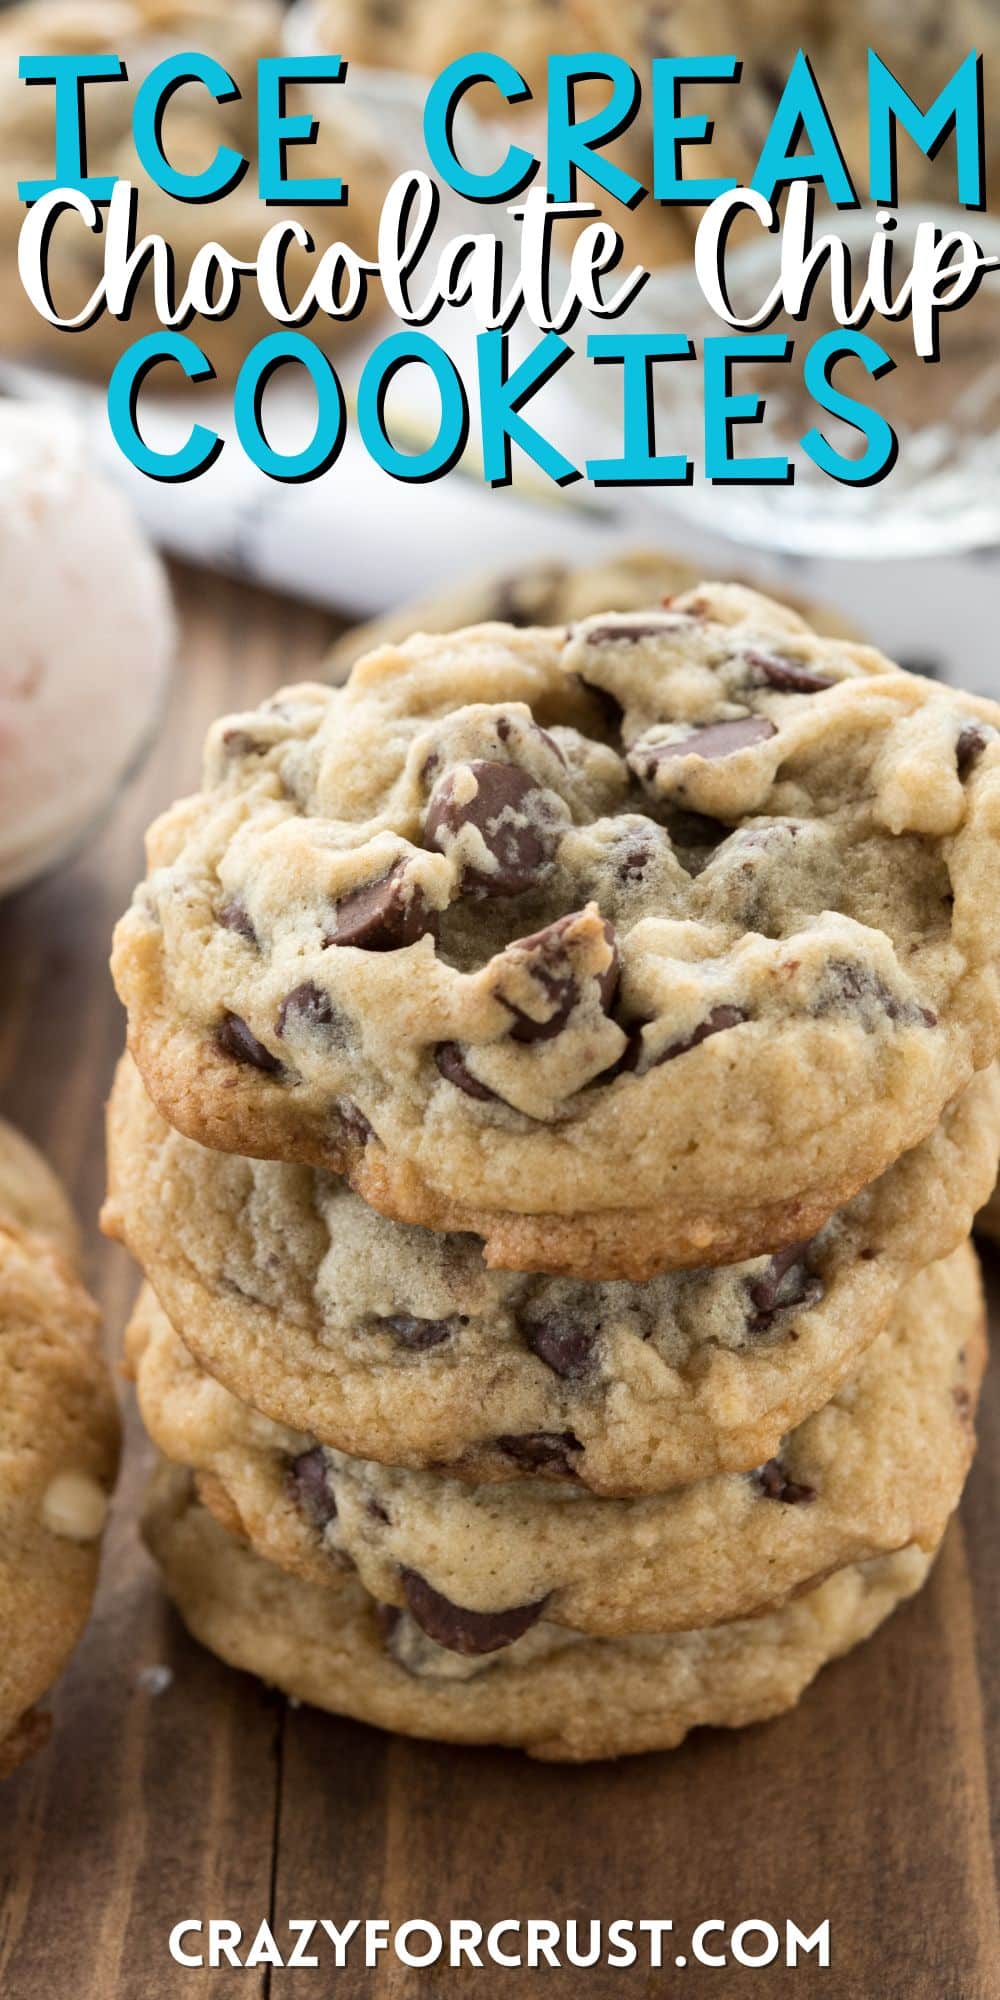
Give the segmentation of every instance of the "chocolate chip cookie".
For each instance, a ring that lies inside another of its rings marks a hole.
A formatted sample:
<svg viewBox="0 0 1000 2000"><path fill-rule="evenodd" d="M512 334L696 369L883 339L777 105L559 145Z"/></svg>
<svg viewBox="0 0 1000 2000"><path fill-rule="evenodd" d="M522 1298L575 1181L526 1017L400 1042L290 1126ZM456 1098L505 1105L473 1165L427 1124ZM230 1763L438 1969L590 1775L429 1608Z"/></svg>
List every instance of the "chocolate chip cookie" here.
<svg viewBox="0 0 1000 2000"><path fill-rule="evenodd" d="M654 1492L720 1472L741 1472L770 1460L787 1433L834 1394L890 1318L900 1287L927 1263L956 1249L992 1184L1000 1135L1000 1084L994 1072L977 1079L929 1139L841 1210L809 1243L741 1265L664 1275L644 1283L557 1280L491 1271L475 1237L438 1234L381 1218L335 1177L303 1168L218 1154L181 1137L156 1113L127 1059L116 1082L109 1115L110 1196L104 1222L137 1256L188 1347L229 1390L276 1421L359 1458L417 1467L437 1465L470 1482L542 1477L612 1494Z"/></svg>
<svg viewBox="0 0 1000 2000"><path fill-rule="evenodd" d="M166 1588L194 1636L232 1665L254 1673L294 1698L405 1734L464 1743L502 1743L550 1760L577 1761L673 1747L698 1724L735 1727L766 1719L794 1705L822 1665L867 1638L900 1602L920 1588L930 1558L916 1548L839 1572L777 1613L700 1632L603 1640L585 1638L543 1618L500 1652L460 1655L438 1646L411 1617L378 1605L349 1571L331 1585L309 1584L281 1572L226 1532L197 1500L188 1473L160 1471L149 1494L145 1538L163 1571Z"/></svg>
<svg viewBox="0 0 1000 2000"><path fill-rule="evenodd" d="M0 1119L0 1220L45 1237L72 1263L78 1262L80 1247L78 1225L62 1186L40 1153L7 1121Z"/></svg>
<svg viewBox="0 0 1000 2000"><path fill-rule="evenodd" d="M21 1212L31 1183L38 1189L35 1233L10 1220L6 1175L0 1172L0 1632L0 1778L46 1739L49 1723L34 1707L65 1665L87 1621L97 1577L101 1535L117 1462L119 1421L109 1376L100 1354L97 1310L56 1243L72 1240L65 1210L42 1163L36 1159L29 1166L30 1181L17 1189ZM0 1135L0 1154L8 1164L14 1155L9 1141ZM16 1146L19 1165L27 1160L23 1141Z"/></svg>
<svg viewBox="0 0 1000 2000"><path fill-rule="evenodd" d="M703 1628L775 1609L837 1569L909 1546L936 1547L960 1495L974 1448L973 1419L985 1357L985 1312L974 1252L966 1245L904 1289L891 1325L835 1399L784 1439L775 1457L743 1474L717 1477L663 1495L629 1500L598 1498L566 1484L468 1485L433 1472L406 1471L355 1459L267 1421L204 1374L146 1288L126 1340L146 1429L167 1457L194 1470L201 1499L265 1558L320 1584L346 1562L373 1598L409 1612L428 1638L460 1654L498 1651L543 1619L600 1637Z"/></svg>
<svg viewBox="0 0 1000 2000"><path fill-rule="evenodd" d="M655 549L636 548L614 553L600 561L575 564L559 561L523 565L517 569L479 576L422 598L346 633L330 650L326 663L331 680L341 680L364 654L388 644L401 644L414 632L448 633L477 623L502 622L517 627L572 625L599 612L642 610L696 587L700 572L684 558ZM780 599L801 614L816 631L843 638L859 638L850 620L783 588Z"/></svg>
<svg viewBox="0 0 1000 2000"><path fill-rule="evenodd" d="M945 1105L995 1056L1000 1038L1000 909L991 888L1000 847L1000 709L900 672L873 650L815 636L794 613L737 587L705 585L656 612L600 615L567 630L480 627L369 654L343 688L300 686L210 732L202 792L170 809L149 834L149 873L117 931L113 964L134 1054L151 1094L177 1128L211 1146L342 1170L368 1202L396 1219L483 1236L491 1265L591 1277L645 1278L662 1269L752 1257L810 1238L834 1210L933 1129Z"/></svg>

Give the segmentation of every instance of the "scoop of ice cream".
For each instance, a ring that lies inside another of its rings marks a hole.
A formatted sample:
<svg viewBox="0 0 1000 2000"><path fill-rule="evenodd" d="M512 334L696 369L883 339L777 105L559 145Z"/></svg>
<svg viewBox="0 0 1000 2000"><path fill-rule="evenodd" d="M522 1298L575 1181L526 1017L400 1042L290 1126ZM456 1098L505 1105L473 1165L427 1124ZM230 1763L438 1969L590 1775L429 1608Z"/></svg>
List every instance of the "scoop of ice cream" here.
<svg viewBox="0 0 1000 2000"><path fill-rule="evenodd" d="M173 616L164 572L123 495L90 466L82 436L63 411L0 401L0 895L24 883L63 858L98 818L138 754L156 714L173 648Z"/></svg>

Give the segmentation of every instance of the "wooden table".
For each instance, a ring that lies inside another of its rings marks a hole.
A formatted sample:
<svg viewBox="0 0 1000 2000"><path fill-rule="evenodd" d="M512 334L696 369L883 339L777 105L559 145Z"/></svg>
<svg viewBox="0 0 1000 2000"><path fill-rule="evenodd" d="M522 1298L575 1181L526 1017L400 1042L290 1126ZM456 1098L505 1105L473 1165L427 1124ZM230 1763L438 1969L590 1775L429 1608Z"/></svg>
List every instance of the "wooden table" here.
<svg viewBox="0 0 1000 2000"><path fill-rule="evenodd" d="M168 1931L181 1917L232 1917L251 1937L262 1918L370 1918L673 1918L667 1971L547 1970L544 1992L554 2000L654 1994L713 2000L822 1993L824 2000L995 2000L1000 1991L988 1797L1000 1798L1000 1637L996 1620L1000 1505L1000 1400L995 1379L985 1402L980 1457L930 1587L857 1654L827 1671L791 1717L736 1735L703 1732L675 1754L583 1769L545 1769L518 1755L415 1745L297 1708L199 1650L166 1607L134 1529L146 1455L134 1413L94 1621L55 1697L52 1744L0 1793L0 1995L15 2000L173 2000L173 1996L311 1996L489 2000L526 1990L524 1971L408 1971L384 1958L377 1970L184 1970L168 1957ZM141 830L156 810L197 779L200 738L210 718L313 671L333 624L319 615L220 581L179 573L183 659L155 754L96 845L72 867L0 909L0 1098L2 1109L40 1142L67 1178L88 1225L92 1274L116 1345L137 1280L125 1255L96 1237L102 1184L102 1105L123 1034L106 967L110 929L141 869ZM673 1965L698 1920L831 1922L832 1968L725 1970ZM158 1695L140 1675L163 1664L173 1677Z"/></svg>

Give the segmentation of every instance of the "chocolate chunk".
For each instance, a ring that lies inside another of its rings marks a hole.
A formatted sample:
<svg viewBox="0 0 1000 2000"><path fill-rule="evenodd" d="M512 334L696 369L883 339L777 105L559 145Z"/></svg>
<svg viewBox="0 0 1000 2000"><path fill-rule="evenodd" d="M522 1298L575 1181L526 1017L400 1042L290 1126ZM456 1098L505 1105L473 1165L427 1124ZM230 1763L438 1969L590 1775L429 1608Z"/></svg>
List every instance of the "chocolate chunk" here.
<svg viewBox="0 0 1000 2000"><path fill-rule="evenodd" d="M217 922L224 928L240 936L255 946L258 942L255 930L244 904L235 897L223 905L217 912Z"/></svg>
<svg viewBox="0 0 1000 2000"><path fill-rule="evenodd" d="M382 1503L373 1496L366 1501L366 1512L370 1518L386 1525L390 1525L390 1515Z"/></svg>
<svg viewBox="0 0 1000 2000"><path fill-rule="evenodd" d="M425 845L446 851L449 843L441 835L458 836L466 825L477 829L496 866L488 871L466 865L462 878L462 891L483 896L513 896L535 885L551 858L551 841L536 812L529 818L529 800L540 801L544 795L535 778L515 764L476 760L445 776L433 789L424 822ZM458 799L455 792L470 772L477 788L469 800Z"/></svg>
<svg viewBox="0 0 1000 2000"><path fill-rule="evenodd" d="M748 1017L741 1008L727 1004L722 1004L712 1010L687 1038L670 1045L651 1063L650 1067L657 1067L690 1051L715 1034L731 1029L747 1021Z"/></svg>
<svg viewBox="0 0 1000 2000"><path fill-rule="evenodd" d="M578 915L569 915L508 948L538 987L540 1001L547 1010L541 1019L529 1014L507 997L498 985L495 996L513 1016L512 1039L527 1044L553 1039L564 1028L580 997L580 986L565 948L566 933L578 920ZM614 1000L620 977L620 959L613 927L605 921L602 929L613 956L608 966L597 978L601 1006L608 1012Z"/></svg>
<svg viewBox="0 0 1000 2000"><path fill-rule="evenodd" d="M575 978L571 972L558 973L552 968L540 964L533 971L533 977L540 988L543 999L552 1011L543 1019L535 1019L518 1007L498 990L496 996L514 1017L514 1024L511 1030L512 1039L527 1044L553 1039L565 1026L579 997L579 989Z"/></svg>
<svg viewBox="0 0 1000 2000"><path fill-rule="evenodd" d="M277 1075L282 1072L282 1063L255 1038L245 1021L235 1014L228 1011L216 1031L216 1042L224 1052L238 1062L252 1066L267 1074Z"/></svg>
<svg viewBox="0 0 1000 2000"><path fill-rule="evenodd" d="M511 1434L499 1436L495 1442L506 1456L529 1469L555 1471L570 1475L575 1471L569 1454L582 1451L583 1446L572 1432L546 1433Z"/></svg>
<svg viewBox="0 0 1000 2000"><path fill-rule="evenodd" d="M755 1313L749 1324L751 1332L763 1331L769 1328L777 1312L794 1307L815 1305L823 1295L822 1282L809 1272L806 1261L810 1243L800 1243L788 1247L772 1256L765 1268L747 1283L747 1292Z"/></svg>
<svg viewBox="0 0 1000 2000"><path fill-rule="evenodd" d="M554 1306L546 1308L540 1303L529 1303L518 1316L518 1323L529 1349L561 1378L572 1380L586 1376L593 1369L595 1354L595 1338L593 1332L581 1325L578 1317L569 1308Z"/></svg>
<svg viewBox="0 0 1000 2000"><path fill-rule="evenodd" d="M501 1101L496 1093L474 1076L467 1066L458 1043L451 1042L439 1044L435 1049L434 1056L436 1065L443 1078L472 1098L482 1101Z"/></svg>
<svg viewBox="0 0 1000 2000"><path fill-rule="evenodd" d="M766 684L780 691L807 694L826 690L836 684L833 679L815 673L801 661L790 656L749 649L744 656L758 684Z"/></svg>
<svg viewBox="0 0 1000 2000"><path fill-rule="evenodd" d="M439 1320L420 1318L404 1312L383 1317L376 1323L389 1329L400 1345L410 1351L421 1352L435 1348L453 1337L460 1327L468 1323L467 1316L459 1315Z"/></svg>
<svg viewBox="0 0 1000 2000"><path fill-rule="evenodd" d="M316 1446L293 1460L286 1471L286 1491L314 1527L321 1531L337 1516L336 1500L328 1482L326 1458L322 1446Z"/></svg>
<svg viewBox="0 0 1000 2000"><path fill-rule="evenodd" d="M542 1615L547 1598L522 1606L494 1612L477 1612L456 1605L435 1589L416 1570L402 1568L401 1579L407 1605L413 1618L427 1636L442 1647L466 1657L477 1657L501 1650L519 1639Z"/></svg>
<svg viewBox="0 0 1000 2000"><path fill-rule="evenodd" d="M383 877L347 894L336 903L334 911L334 930L323 939L326 946L350 946L375 951L393 951L410 946L435 928L435 916L418 886L406 880L406 863L400 861Z"/></svg>
<svg viewBox="0 0 1000 2000"><path fill-rule="evenodd" d="M769 1499L792 1505L809 1503L817 1499L817 1491L813 1487L790 1480L778 1459L772 1459L759 1469L754 1476L764 1496Z"/></svg>
<svg viewBox="0 0 1000 2000"><path fill-rule="evenodd" d="M855 961L831 960L827 966L826 993L818 1008L818 1012L825 1012L840 1001L859 1008L866 1001L873 1002L892 1022L902 1025L914 1025L921 1021L930 1028L937 1025L937 1014L914 1001L900 999L872 969Z"/></svg>
<svg viewBox="0 0 1000 2000"><path fill-rule="evenodd" d="M349 1137L360 1143L365 1144L375 1136L374 1129L358 1106L349 1097L343 1096L337 1099L336 1108L340 1122Z"/></svg>
<svg viewBox="0 0 1000 2000"><path fill-rule="evenodd" d="M640 620L626 621L609 620L591 628L586 634L586 644L593 646L619 643L626 644L636 644L648 638L657 638L677 629L680 624L688 622L686 614L672 610L658 617L654 615Z"/></svg>
<svg viewBox="0 0 1000 2000"><path fill-rule="evenodd" d="M280 1037L284 1036L290 1021L314 1028L332 1026L337 1018L330 995L311 981L307 981L294 989L281 1003L276 1024L276 1032Z"/></svg>
<svg viewBox="0 0 1000 2000"><path fill-rule="evenodd" d="M956 744L956 761L959 778L964 780L984 752L994 733L988 726L973 722L964 726L959 735Z"/></svg>
<svg viewBox="0 0 1000 2000"><path fill-rule="evenodd" d="M776 726L765 717L747 716L735 720L709 724L693 728L682 738L650 744L641 739L628 754L627 761L631 769L641 778L652 782L662 764L692 755L704 761L718 761L777 734Z"/></svg>

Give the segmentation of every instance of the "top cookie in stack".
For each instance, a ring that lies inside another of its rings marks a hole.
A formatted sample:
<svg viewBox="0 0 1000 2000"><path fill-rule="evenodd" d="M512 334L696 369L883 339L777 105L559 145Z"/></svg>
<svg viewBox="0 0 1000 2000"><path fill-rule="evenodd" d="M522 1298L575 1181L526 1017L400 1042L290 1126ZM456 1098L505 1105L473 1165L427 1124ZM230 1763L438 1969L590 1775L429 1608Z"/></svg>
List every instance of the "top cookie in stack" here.
<svg viewBox="0 0 1000 2000"><path fill-rule="evenodd" d="M638 1281L663 1270L746 1259L802 1241L936 1127L945 1108L1000 1047L1000 911L994 889L1000 818L1000 708L905 675L874 650L815 635L796 614L736 586L704 585L652 612L589 618L568 631L488 625L370 653L343 689L300 686L210 732L202 793L171 807L149 834L150 872L118 930L113 963L134 1056L151 1095L171 1124L209 1147L341 1171L370 1205L401 1221L480 1235L494 1267Z"/></svg>

